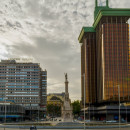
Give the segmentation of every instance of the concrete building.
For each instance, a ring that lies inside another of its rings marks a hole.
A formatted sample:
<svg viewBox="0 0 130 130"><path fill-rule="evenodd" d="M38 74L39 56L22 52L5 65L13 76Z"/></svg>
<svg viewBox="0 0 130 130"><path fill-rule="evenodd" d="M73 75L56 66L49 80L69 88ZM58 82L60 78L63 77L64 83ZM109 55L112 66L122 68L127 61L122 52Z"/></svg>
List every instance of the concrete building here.
<svg viewBox="0 0 130 130"><path fill-rule="evenodd" d="M108 105L111 106L116 104L119 105L119 100L121 103L126 102L130 102L130 54L129 47L130 49L129 42L129 26L128 21L130 17L130 9L126 9L122 8L123 9L115 8L110 8L109 5L108 0L106 0L106 5L104 6L98 6L98 4L97 0L95 0L94 22L92 27L83 27L80 34L78 39L81 44L81 76L82 102L83 105L84 101L84 95L85 97L85 101L86 105L90 105L90 104L94 106L99 107L105 106L107 112ZM100 110L100 114L104 117L106 117L106 112L103 116L102 109L96 109L95 107L95 110ZM84 93L84 84L85 86L85 96ZM118 115L119 114L115 115L113 113L113 117ZM130 114L130 111L128 111L127 114ZM85 82L84 79L84 73L85 75ZM111 107L112 110L114 108L112 107ZM123 116L123 113L120 114Z"/></svg>
<svg viewBox="0 0 130 130"><path fill-rule="evenodd" d="M62 107L64 99L64 97L65 93L51 93L47 95L47 105L50 104L57 106L61 106Z"/></svg>
<svg viewBox="0 0 130 130"><path fill-rule="evenodd" d="M25 107L26 113L29 115L27 116L31 116L30 119L33 119L33 113L38 113L39 111L43 113L42 114L43 117L46 112L47 94L47 70L43 71L38 63L19 63L14 60L2 60L0 63L0 98L3 99L12 100L17 104ZM31 114L28 114L29 113Z"/></svg>
<svg viewBox="0 0 130 130"><path fill-rule="evenodd" d="M47 95L47 113L49 117L52 117L52 121L54 117L61 117L61 109L63 105L64 99L64 97L65 93L51 93Z"/></svg>

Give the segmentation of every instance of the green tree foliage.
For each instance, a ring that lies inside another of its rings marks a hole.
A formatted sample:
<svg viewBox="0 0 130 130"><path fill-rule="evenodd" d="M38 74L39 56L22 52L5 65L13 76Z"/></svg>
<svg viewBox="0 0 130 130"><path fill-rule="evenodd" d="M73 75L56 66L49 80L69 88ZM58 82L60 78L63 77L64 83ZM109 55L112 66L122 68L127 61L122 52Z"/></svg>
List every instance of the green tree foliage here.
<svg viewBox="0 0 130 130"><path fill-rule="evenodd" d="M79 116L81 108L80 107L80 101L79 100L75 100L77 101L72 102L73 112L74 116L77 115Z"/></svg>
<svg viewBox="0 0 130 130"><path fill-rule="evenodd" d="M57 106L52 104L48 104L47 107L47 114L50 116L61 116L61 106Z"/></svg>

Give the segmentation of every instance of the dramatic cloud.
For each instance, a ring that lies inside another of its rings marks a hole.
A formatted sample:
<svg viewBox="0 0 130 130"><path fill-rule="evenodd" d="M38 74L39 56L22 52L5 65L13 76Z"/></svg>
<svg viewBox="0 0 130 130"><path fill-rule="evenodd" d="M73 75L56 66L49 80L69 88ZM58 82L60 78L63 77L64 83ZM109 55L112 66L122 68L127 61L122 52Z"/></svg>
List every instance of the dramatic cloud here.
<svg viewBox="0 0 130 130"><path fill-rule="evenodd" d="M81 30L82 26L91 26L93 22L94 6L95 0L4 0L0 2L0 58L2 59L6 58L23 57L30 57L34 59L34 62L40 63L41 67L47 70L48 74L48 93L59 92L64 92L64 73L68 72L69 82L69 88L70 96L72 100L81 98L81 85L80 81L81 79L80 46L77 39ZM109 0L110 7L123 8L129 8L130 1L126 0L121 1L117 0ZM100 0L103 2L98 5L104 5L104 0Z"/></svg>

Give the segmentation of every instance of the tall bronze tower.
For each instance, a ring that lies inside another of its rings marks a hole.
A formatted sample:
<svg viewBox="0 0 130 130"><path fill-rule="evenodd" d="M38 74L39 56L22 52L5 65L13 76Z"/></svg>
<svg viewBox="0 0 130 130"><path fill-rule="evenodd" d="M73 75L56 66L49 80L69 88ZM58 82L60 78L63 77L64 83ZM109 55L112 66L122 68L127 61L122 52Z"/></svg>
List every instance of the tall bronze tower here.
<svg viewBox="0 0 130 130"><path fill-rule="evenodd" d="M106 0L106 5L104 6L98 6L98 4L97 0L95 0L94 22L92 27L83 27L80 34L78 39L81 44L81 78L82 100L83 102L84 92L84 85L83 76L85 73L85 85L86 93L85 91L86 97L86 103L93 103L114 102L118 102L119 99L118 86L120 87L120 98L121 102L130 101L130 62L129 47L130 49L129 42L129 27L128 20L130 17L130 9L126 9L122 8L123 9L113 8L109 8L109 5L108 0Z"/></svg>

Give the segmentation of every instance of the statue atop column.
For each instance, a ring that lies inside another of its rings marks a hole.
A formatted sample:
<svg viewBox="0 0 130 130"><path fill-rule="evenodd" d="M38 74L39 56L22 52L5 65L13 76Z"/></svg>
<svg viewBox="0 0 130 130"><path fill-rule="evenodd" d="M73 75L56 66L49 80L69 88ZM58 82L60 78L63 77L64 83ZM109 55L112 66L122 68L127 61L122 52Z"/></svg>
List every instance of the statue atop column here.
<svg viewBox="0 0 130 130"><path fill-rule="evenodd" d="M67 73L65 73L65 80L67 80Z"/></svg>

